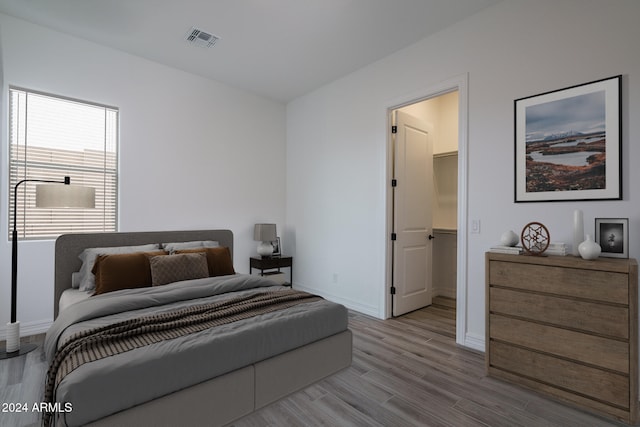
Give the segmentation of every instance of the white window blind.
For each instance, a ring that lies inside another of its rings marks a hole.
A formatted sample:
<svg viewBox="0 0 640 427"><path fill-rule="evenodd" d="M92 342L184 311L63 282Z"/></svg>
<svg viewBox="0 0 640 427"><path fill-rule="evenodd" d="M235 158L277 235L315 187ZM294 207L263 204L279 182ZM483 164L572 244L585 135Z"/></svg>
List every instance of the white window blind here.
<svg viewBox="0 0 640 427"><path fill-rule="evenodd" d="M91 186L95 188L95 209L44 209L35 207L35 183L23 183L18 187L17 226L19 239L33 239L52 238L65 233L98 232L117 231L117 182L118 112L117 108L50 95L18 88L11 87L9 102L9 135L10 167L9 240L13 229L14 188L18 181L25 179L64 180L64 176L69 176L73 185Z"/></svg>

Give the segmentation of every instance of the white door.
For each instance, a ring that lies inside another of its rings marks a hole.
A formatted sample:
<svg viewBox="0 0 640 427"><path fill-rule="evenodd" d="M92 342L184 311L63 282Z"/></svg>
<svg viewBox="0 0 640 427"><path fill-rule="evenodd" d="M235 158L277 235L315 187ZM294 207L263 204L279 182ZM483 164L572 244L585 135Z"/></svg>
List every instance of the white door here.
<svg viewBox="0 0 640 427"><path fill-rule="evenodd" d="M430 305L432 300L431 285L432 243L430 236L432 232L432 215L433 169L432 143L430 139L430 125L405 113L394 111L396 131L395 136L392 140L394 144L394 178L395 176L393 225L396 240L393 245L393 284L395 291L393 298L393 314L397 316Z"/></svg>

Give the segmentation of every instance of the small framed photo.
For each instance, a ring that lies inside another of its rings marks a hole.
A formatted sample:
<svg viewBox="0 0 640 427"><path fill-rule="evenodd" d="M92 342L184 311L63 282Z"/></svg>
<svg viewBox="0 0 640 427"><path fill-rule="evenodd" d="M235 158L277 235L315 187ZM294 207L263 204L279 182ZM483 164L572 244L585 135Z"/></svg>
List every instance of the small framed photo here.
<svg viewBox="0 0 640 427"><path fill-rule="evenodd" d="M537 202L591 200L618 200L622 199L621 112L621 75L610 78L515 100L515 202Z"/></svg>
<svg viewBox="0 0 640 427"><path fill-rule="evenodd" d="M600 246L602 250L600 257L626 258L629 258L628 239L628 218L595 218L595 233L596 241Z"/></svg>
<svg viewBox="0 0 640 427"><path fill-rule="evenodd" d="M277 237L276 240L272 241L271 244L273 248L273 251L272 256L277 257L281 256L281 246L280 237Z"/></svg>

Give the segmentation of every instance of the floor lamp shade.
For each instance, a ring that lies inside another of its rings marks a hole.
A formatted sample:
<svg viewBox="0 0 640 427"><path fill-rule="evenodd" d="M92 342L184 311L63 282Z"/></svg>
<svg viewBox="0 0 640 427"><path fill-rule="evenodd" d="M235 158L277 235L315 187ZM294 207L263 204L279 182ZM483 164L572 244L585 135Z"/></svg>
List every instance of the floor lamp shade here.
<svg viewBox="0 0 640 427"><path fill-rule="evenodd" d="M36 207L43 208L95 208L95 189L90 187L70 185L70 178L65 176L64 181L29 179L20 180L14 187L14 196L12 242L12 264L11 287L11 320L7 325L6 351L0 351L0 360L21 355L33 350L36 346L32 344L20 348L20 335L19 328L20 324L17 320L17 276L18 254L18 237L16 224L18 199L18 188L22 183L35 182L47 185L36 185Z"/></svg>
<svg viewBox="0 0 640 427"><path fill-rule="evenodd" d="M92 187L88 187L73 185L65 185L44 184L36 186L36 207L41 208L95 208L95 189Z"/></svg>

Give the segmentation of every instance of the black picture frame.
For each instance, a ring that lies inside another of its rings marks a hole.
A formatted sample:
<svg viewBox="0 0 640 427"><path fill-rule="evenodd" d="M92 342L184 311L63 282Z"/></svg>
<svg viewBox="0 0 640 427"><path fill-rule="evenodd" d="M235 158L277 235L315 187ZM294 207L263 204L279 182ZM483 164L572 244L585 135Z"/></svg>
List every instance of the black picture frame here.
<svg viewBox="0 0 640 427"><path fill-rule="evenodd" d="M280 257L281 255L281 244L280 237L277 237L276 240L270 242L273 248L273 251L272 256L275 257Z"/></svg>
<svg viewBox="0 0 640 427"><path fill-rule="evenodd" d="M601 247L601 257L622 258L629 258L629 243L628 218L595 218L595 240Z"/></svg>
<svg viewBox="0 0 640 427"><path fill-rule="evenodd" d="M622 156L621 91L622 75L514 100L515 161L514 198L515 203L532 202L603 200L622 200Z"/></svg>

